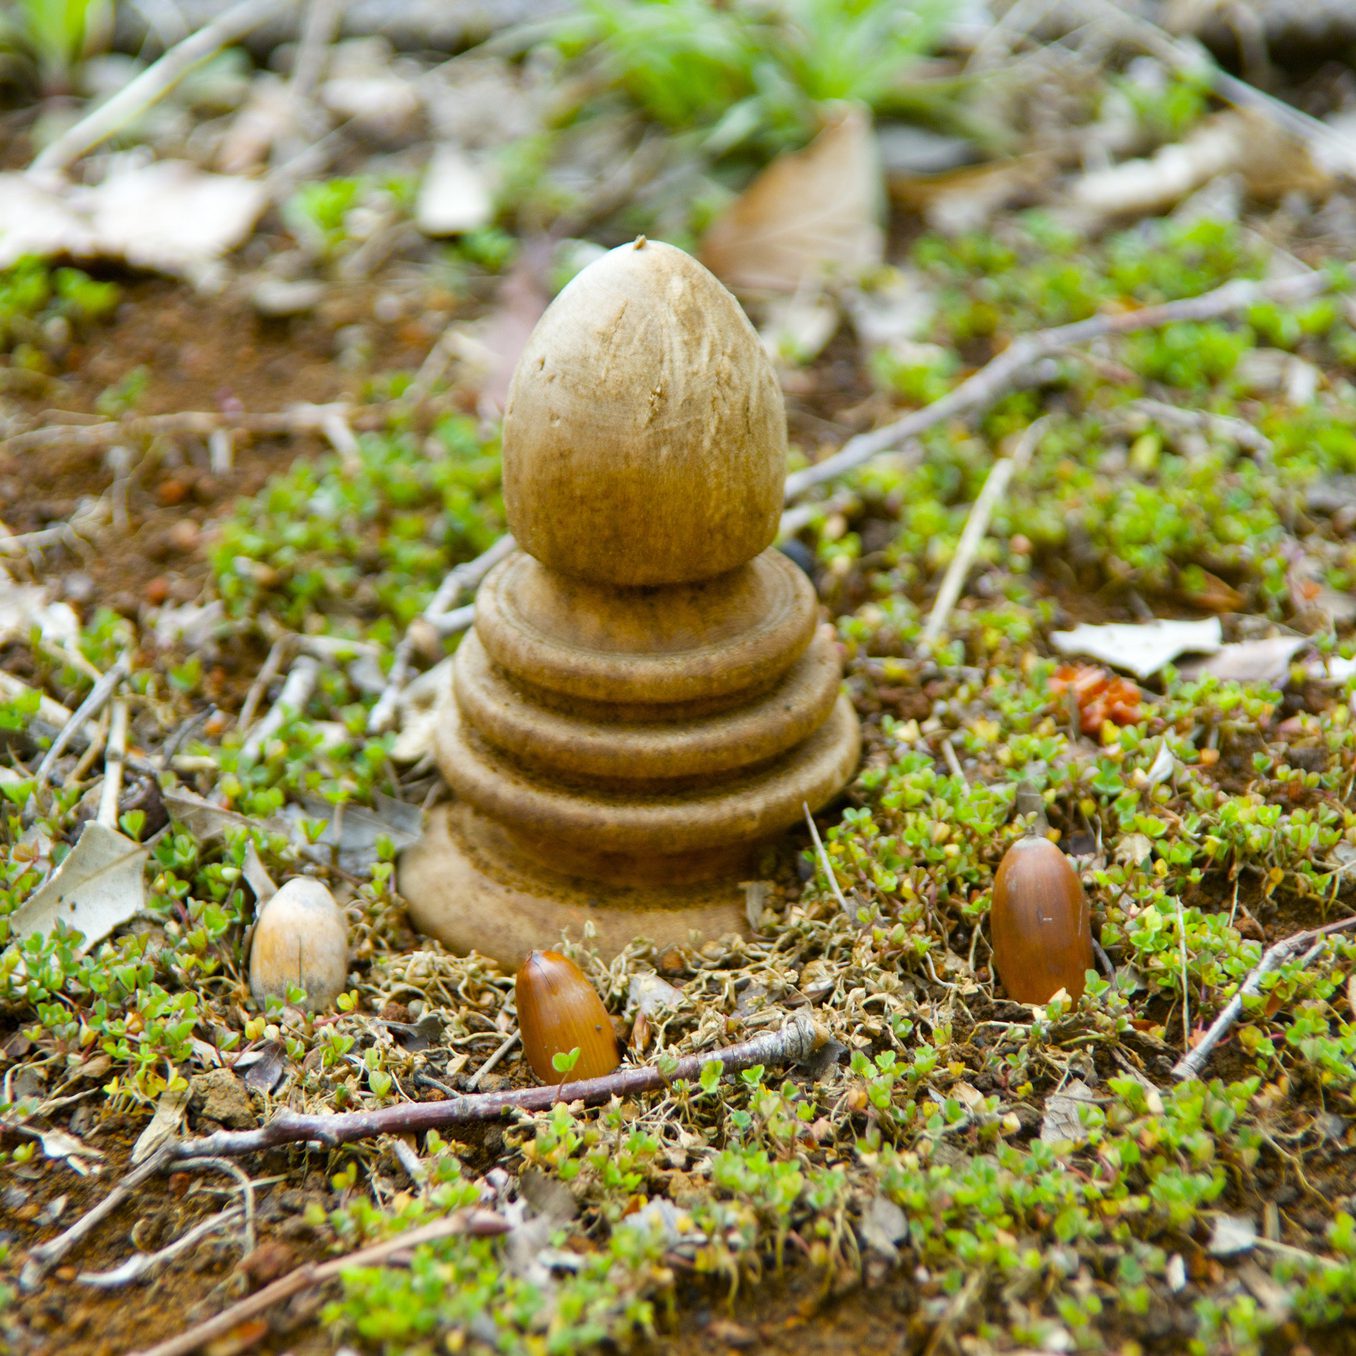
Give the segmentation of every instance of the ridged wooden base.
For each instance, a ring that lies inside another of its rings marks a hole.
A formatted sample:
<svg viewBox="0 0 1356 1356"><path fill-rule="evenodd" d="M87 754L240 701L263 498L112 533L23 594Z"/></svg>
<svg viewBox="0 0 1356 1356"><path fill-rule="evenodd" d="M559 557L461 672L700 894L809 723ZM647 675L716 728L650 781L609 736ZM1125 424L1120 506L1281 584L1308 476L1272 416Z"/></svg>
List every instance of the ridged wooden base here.
<svg viewBox="0 0 1356 1356"><path fill-rule="evenodd" d="M758 848L836 796L851 778L861 746L858 719L840 688L840 666L832 628L819 625L816 599L808 580L783 554L767 550L746 565L707 581L642 588L613 588L564 577L519 552L488 575L478 595L475 633L464 640L454 663L453 696L435 740L435 761L458 801L402 859L398 882L416 925L457 949L473 948L515 966L529 950L554 945L564 928L580 938L591 921L596 949L610 956L639 937L663 944L721 935L744 925L743 890Z"/></svg>
<svg viewBox="0 0 1356 1356"><path fill-rule="evenodd" d="M755 848L740 849L744 869L731 859L729 875L719 881L682 885L618 886L566 875L543 866L520 849L497 823L460 802L434 811L425 835L401 856L398 882L414 925L458 952L479 951L509 968L517 968L530 951L554 945L564 935L583 941L587 924L593 924L592 949L608 960L638 938L646 938L661 946L701 941L745 929L745 903L741 881L752 873Z"/></svg>

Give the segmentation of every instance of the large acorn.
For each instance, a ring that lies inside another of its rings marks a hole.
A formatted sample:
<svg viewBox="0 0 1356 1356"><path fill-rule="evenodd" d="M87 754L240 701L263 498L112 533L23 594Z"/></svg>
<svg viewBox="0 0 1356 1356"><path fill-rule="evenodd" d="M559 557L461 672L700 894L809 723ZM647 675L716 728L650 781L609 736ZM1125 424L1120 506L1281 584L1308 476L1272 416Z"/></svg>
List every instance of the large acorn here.
<svg viewBox="0 0 1356 1356"><path fill-rule="evenodd" d="M523 1051L533 1072L545 1083L554 1084L604 1076L617 1068L620 1062L612 1022L599 996L580 968L560 952L533 950L516 975L515 988ZM577 1048L580 1053L571 1070L556 1070L553 1060L557 1054L566 1055Z"/></svg>
<svg viewBox="0 0 1356 1356"><path fill-rule="evenodd" d="M1085 973L1093 964L1089 909L1083 887L1066 854L1046 838L1032 835L1020 839L1005 853L995 877L990 922L995 967L1009 997L1021 1003L1044 1004L1062 988L1076 1001L1085 991Z"/></svg>
<svg viewBox="0 0 1356 1356"><path fill-rule="evenodd" d="M743 565L774 541L782 507L786 433L784 407L775 375L752 326L730 292L677 247L641 238L600 258L561 292L535 328L514 374L505 411L503 435L505 503L512 531L523 549L553 571L611 586L672 584L712 578Z"/></svg>

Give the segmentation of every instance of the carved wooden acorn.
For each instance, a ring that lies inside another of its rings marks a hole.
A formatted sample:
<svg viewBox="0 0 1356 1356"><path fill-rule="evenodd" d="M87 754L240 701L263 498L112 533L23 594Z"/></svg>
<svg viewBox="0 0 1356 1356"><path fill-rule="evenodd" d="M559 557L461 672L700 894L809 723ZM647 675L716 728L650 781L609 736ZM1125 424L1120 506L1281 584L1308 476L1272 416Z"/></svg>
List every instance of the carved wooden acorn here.
<svg viewBox="0 0 1356 1356"><path fill-rule="evenodd" d="M609 1015L592 984L575 963L558 951L533 951L516 974L515 991L524 1054L535 1075L545 1083L554 1084L598 1077L611 1073L620 1064L615 1035ZM556 1070L552 1059L558 1054L567 1055L577 1048L580 1053L571 1070Z"/></svg>
<svg viewBox="0 0 1356 1356"><path fill-rule="evenodd" d="M1093 964L1089 909L1083 887L1067 855L1046 838L1028 835L1015 843L1003 857L995 877L990 922L995 967L1009 997L1021 1003L1044 1004L1063 987L1075 1001L1084 993L1085 973Z"/></svg>
<svg viewBox="0 0 1356 1356"><path fill-rule="evenodd" d="M347 983L349 951L346 919L324 883L304 876L288 880L264 903L256 924L250 950L249 975L251 994L262 1007L272 996L286 1001L288 989L297 985L306 991L305 1007L313 1012L330 1007Z"/></svg>
<svg viewBox="0 0 1356 1356"><path fill-rule="evenodd" d="M478 949L508 964L567 929L609 957L640 936L665 945L743 928L743 890L762 845L840 792L855 768L861 732L841 686L841 658L808 579L775 548L785 470L785 417L776 378L754 330L729 291L681 249L642 239L602 256L566 287L540 320L513 378L504 422L504 492L510 530L521 548L488 574L477 596L475 628L459 646L435 758L457 800L431 817L425 838L402 856L399 884L415 924L458 950Z"/></svg>

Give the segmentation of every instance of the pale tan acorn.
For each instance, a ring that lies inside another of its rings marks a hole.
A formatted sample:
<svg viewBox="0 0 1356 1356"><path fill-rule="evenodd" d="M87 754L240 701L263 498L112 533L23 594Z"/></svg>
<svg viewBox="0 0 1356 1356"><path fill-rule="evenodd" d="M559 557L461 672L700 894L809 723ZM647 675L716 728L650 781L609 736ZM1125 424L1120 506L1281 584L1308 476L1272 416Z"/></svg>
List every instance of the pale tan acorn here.
<svg viewBox="0 0 1356 1356"><path fill-rule="evenodd" d="M556 951L533 951L523 963L514 980L523 1052L534 1074L545 1083L554 1084L603 1076L615 1070L620 1063L615 1034L609 1015L592 984L574 962ZM577 1047L579 1055L572 1068L562 1072L553 1066L554 1055L567 1055Z"/></svg>
<svg viewBox="0 0 1356 1356"><path fill-rule="evenodd" d="M1066 854L1046 838L1029 835L1014 843L1003 857L995 877L990 922L995 967L1009 997L1020 1003L1043 1004L1063 987L1074 1001L1084 993L1086 972L1093 964L1089 908L1081 882Z"/></svg>
<svg viewBox="0 0 1356 1356"><path fill-rule="evenodd" d="M289 988L298 986L307 991L303 1006L312 1012L329 1008L347 984L349 952L348 934L345 916L324 884L306 876L287 880L263 905L256 924L249 957L249 983L254 1000L263 1007L271 996L286 1001Z"/></svg>
<svg viewBox="0 0 1356 1356"><path fill-rule="evenodd" d="M503 419L504 498L515 537L524 550L554 571L611 586L668 584L712 578L743 565L774 541L782 509L786 428L783 403L773 368L740 305L715 277L681 249L641 237L594 262L561 292L537 324L515 371Z"/></svg>

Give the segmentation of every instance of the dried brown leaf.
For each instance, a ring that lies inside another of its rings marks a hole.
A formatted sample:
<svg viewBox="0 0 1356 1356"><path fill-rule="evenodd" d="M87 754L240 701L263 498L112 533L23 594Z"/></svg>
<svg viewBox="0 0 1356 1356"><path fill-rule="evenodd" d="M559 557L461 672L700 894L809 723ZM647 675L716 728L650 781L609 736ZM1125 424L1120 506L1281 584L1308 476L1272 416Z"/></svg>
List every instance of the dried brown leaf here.
<svg viewBox="0 0 1356 1356"><path fill-rule="evenodd" d="M710 228L702 245L701 260L732 289L742 292L792 293L817 287L828 277L854 274L880 264L883 257L883 234L880 226L881 176L874 133L867 110L849 105L840 111L808 148L776 159Z"/></svg>

